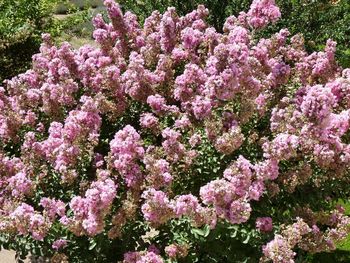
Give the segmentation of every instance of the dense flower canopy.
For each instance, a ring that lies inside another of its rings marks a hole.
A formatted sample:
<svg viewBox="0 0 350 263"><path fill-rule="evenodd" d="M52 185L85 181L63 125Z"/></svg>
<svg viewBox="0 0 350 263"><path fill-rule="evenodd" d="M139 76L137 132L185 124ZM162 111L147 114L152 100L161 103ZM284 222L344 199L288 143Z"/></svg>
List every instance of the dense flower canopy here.
<svg viewBox="0 0 350 263"><path fill-rule="evenodd" d="M161 229L164 225L186 219L195 230L207 226L213 231L221 223L248 225L267 244L258 248L262 260L277 262L294 262L296 248L314 253L334 249L336 242L347 236L350 221L341 207L318 207L308 204L283 219L277 214L284 210L272 212L268 206L296 193L296 189L306 185L315 189L331 202L333 197L323 187L336 181L347 182L350 159L349 123L350 115L350 69L340 69L335 60L335 42L328 40L324 52L306 53L301 35L291 36L286 28L267 39L256 39L256 31L279 19L281 15L273 0L254 0L248 12L228 17L221 34L206 23L207 9L203 6L181 18L171 6L163 15L156 11L140 26L135 15L129 12L123 13L119 5L112 0L105 0L111 23L106 23L100 14L94 18L94 37L99 47L86 45L75 51L67 42L58 47L53 45L49 35L44 35L40 53L33 56L33 67L25 73L5 82L0 89L0 233L29 236L34 240L49 242L55 251L68 248L74 236L91 238L106 232L106 239L122 239L131 234L123 229L134 222L142 222L152 229ZM181 243L159 237L150 247L130 245L123 252L125 263L164 262L165 258L185 258L194 246L189 240ZM204 166L211 158L217 161Z"/></svg>

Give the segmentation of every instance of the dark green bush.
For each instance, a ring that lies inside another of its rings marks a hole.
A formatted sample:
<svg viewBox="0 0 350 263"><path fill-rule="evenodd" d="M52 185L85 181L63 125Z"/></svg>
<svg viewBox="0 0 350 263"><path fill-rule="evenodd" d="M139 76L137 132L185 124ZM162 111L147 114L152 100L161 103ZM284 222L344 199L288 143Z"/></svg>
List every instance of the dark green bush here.
<svg viewBox="0 0 350 263"><path fill-rule="evenodd" d="M41 33L49 30L53 23L52 16L52 8L56 1L48 0L1 0L0 5L0 83L5 79L16 75L22 72L30 66L31 58L32 54L37 53L41 41L40 37Z"/></svg>

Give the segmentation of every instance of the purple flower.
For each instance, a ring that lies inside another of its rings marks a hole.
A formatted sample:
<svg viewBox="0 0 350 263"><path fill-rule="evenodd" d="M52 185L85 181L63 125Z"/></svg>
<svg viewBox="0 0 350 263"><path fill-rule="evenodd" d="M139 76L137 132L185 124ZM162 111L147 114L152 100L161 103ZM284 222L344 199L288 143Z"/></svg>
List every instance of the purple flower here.
<svg viewBox="0 0 350 263"><path fill-rule="evenodd" d="M261 231L264 232L268 232L272 231L273 227L272 223L272 219L269 217L258 217L256 220L256 228Z"/></svg>
<svg viewBox="0 0 350 263"><path fill-rule="evenodd" d="M66 247L68 242L66 239L57 239L59 240L55 240L52 245L52 248L56 250L58 250L62 249Z"/></svg>

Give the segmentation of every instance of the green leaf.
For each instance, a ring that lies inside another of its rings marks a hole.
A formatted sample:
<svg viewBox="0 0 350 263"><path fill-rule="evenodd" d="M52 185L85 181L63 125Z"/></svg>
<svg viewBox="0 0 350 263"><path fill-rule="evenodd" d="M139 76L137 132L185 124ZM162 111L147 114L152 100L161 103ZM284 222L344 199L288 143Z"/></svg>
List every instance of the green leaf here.
<svg viewBox="0 0 350 263"><path fill-rule="evenodd" d="M203 229L193 228L191 230L192 233L199 236L207 237L209 235L210 231L210 228L207 224Z"/></svg>
<svg viewBox="0 0 350 263"><path fill-rule="evenodd" d="M95 240L90 240L90 243L88 248L89 250L93 250L96 246L97 244Z"/></svg>
<svg viewBox="0 0 350 263"><path fill-rule="evenodd" d="M249 242L251 235L250 233L249 233L246 238L246 239L241 243L246 244Z"/></svg>

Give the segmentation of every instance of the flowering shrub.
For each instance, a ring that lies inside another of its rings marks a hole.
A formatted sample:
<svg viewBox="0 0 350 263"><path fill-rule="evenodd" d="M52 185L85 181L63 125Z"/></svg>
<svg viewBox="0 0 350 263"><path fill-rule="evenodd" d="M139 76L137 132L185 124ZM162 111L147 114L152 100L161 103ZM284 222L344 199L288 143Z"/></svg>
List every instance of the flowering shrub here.
<svg viewBox="0 0 350 263"><path fill-rule="evenodd" d="M292 34L301 33L305 36L306 42L306 49L309 51L318 51L323 50L325 42L330 37L337 42L337 51L336 53L339 64L345 67L349 67L350 63L350 52L349 48L350 38L350 28L348 25L350 22L350 2L347 0L305 0L301 1L291 0L276 0L276 3L280 9L283 18L267 27L259 32L259 36L268 37L274 32L281 28L288 28ZM184 15L196 8L198 4L204 4L210 13L206 18L206 22L209 22L211 26L215 27L218 32L222 32L222 28L227 16L234 15L238 15L240 11L248 9L252 1L248 0L231 1L227 0L193 0L189 1L167 0L158 1L148 0L137 1L131 0L120 0L119 2L123 9L130 10L138 16L138 19L142 21L150 15L153 10L166 11L167 6L174 6L179 15Z"/></svg>
<svg viewBox="0 0 350 263"><path fill-rule="evenodd" d="M6 82L0 90L0 170L1 174L0 227L2 245L24 253L51 256L56 260L68 259L72 262L118 262L133 263L158 262L230 262L253 261L293 262L309 253L334 250L337 243L349 234L350 219L337 202L350 194L347 185L350 160L349 128L350 108L350 69L340 69L335 60L335 42L328 40L325 51L309 54L305 51L302 35L291 36L286 28L266 39L257 39L254 33L280 18L280 12L273 0L254 0L248 12L227 19L221 34L206 23L207 9L203 6L181 18L170 7L163 15L156 11L139 27L136 16L129 12L123 13L114 0L105 0L110 24L99 15L92 20L95 27L94 37L99 47L85 46L76 51L66 42L60 47L53 46L49 35L44 35L40 53L33 57L33 69Z"/></svg>

